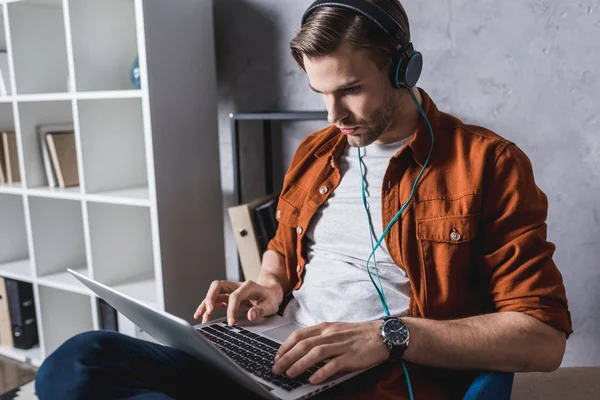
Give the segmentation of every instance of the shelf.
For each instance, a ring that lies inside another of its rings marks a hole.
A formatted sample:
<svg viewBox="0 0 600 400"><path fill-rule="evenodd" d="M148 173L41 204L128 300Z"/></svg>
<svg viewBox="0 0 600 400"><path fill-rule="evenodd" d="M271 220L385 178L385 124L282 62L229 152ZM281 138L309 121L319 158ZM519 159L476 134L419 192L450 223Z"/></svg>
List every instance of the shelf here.
<svg viewBox="0 0 600 400"><path fill-rule="evenodd" d="M13 96L14 100L18 102L35 102L58 101L67 101L72 99L73 95L69 93L36 93L34 94L26 94Z"/></svg>
<svg viewBox="0 0 600 400"><path fill-rule="evenodd" d="M140 99L114 99L110 100L78 100L80 134L82 147L82 156L86 190L87 194L96 194L125 188L143 186L147 185L148 178L142 118L142 108Z"/></svg>
<svg viewBox="0 0 600 400"><path fill-rule="evenodd" d="M2 277L29 282L33 282L33 278L30 260L28 259L7 262L0 264L0 277Z"/></svg>
<svg viewBox="0 0 600 400"><path fill-rule="evenodd" d="M101 91L79 92L75 93L75 98L81 100L90 100L113 99L140 98L142 97L142 91L137 89L133 89L131 90L113 90Z"/></svg>
<svg viewBox="0 0 600 400"><path fill-rule="evenodd" d="M121 205L144 206L149 206L150 204L148 188L147 186L141 186L131 188L111 191L94 194L89 194L85 196L86 200L93 202L97 202L104 203Z"/></svg>
<svg viewBox="0 0 600 400"><path fill-rule="evenodd" d="M29 349L24 349L12 348L4 346L0 346L0 355L2 355L21 362L30 364L34 366L39 367L42 359L41 352L39 345L37 345Z"/></svg>
<svg viewBox="0 0 600 400"><path fill-rule="evenodd" d="M44 276L64 272L68 268L77 268L87 264L85 251L83 223L81 202L72 200L31 197L29 201L33 242L35 251L37 275Z"/></svg>
<svg viewBox="0 0 600 400"><path fill-rule="evenodd" d="M41 142L39 134L38 126L48 124L58 124L62 126L73 126L73 118L72 105L70 101L47 101L43 102L32 102L22 103L18 105L20 119L21 121L21 137L23 148L23 153L25 164L25 174L29 188L37 188L47 186L48 182L43 160Z"/></svg>
<svg viewBox="0 0 600 400"><path fill-rule="evenodd" d="M135 89L130 81L130 71L137 54L135 5L133 0L112 0L92 1L70 0L69 7L76 85L78 92L87 91L118 90Z"/></svg>
<svg viewBox="0 0 600 400"><path fill-rule="evenodd" d="M129 89L125 90L113 90L97 91L83 92L43 93L24 94L12 96L0 96L0 103L11 103L12 101L16 101L20 103L31 102L65 101L74 99L81 100L121 99L134 98L142 98L142 91L137 89Z"/></svg>
<svg viewBox="0 0 600 400"><path fill-rule="evenodd" d="M63 290L87 295L91 295L92 291L85 286L66 270L61 272L51 274L43 276L38 276L38 284L45 286ZM71 268L78 272L88 277L88 270L86 266L83 266L78 268Z"/></svg>
<svg viewBox="0 0 600 400"><path fill-rule="evenodd" d="M59 188L60 187L53 188L45 186L47 187L39 187L26 189L26 193L30 196L36 197L49 198L61 199L80 200L81 198L81 191L79 186L75 187Z"/></svg>
<svg viewBox="0 0 600 400"><path fill-rule="evenodd" d="M19 195L23 194L22 183L18 182L16 183L0 183L0 194L12 194Z"/></svg>
<svg viewBox="0 0 600 400"><path fill-rule="evenodd" d="M62 93L68 91L67 85L69 73L68 69L64 18L61 1L27 1L12 2L7 5L8 13L7 18L9 22L16 84L16 94L49 93Z"/></svg>
<svg viewBox="0 0 600 400"><path fill-rule="evenodd" d="M39 286L39 294L40 308L41 322L43 326L43 336L46 354L50 354L62 343L74 335L93 329L93 323L91 301L90 296L43 286Z"/></svg>

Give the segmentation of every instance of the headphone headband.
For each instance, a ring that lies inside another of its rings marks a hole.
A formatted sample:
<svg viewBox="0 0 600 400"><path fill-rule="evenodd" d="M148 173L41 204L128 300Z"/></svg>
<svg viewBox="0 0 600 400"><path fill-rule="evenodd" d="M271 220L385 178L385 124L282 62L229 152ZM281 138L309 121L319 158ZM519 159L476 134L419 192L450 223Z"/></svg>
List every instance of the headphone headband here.
<svg viewBox="0 0 600 400"><path fill-rule="evenodd" d="M304 25L312 12L316 9L324 6L339 7L347 9L364 16L370 20L401 47L393 53L389 73L392 87L397 88L411 88L415 86L421 74L423 62L422 54L414 49L412 43L408 40L407 33L397 21L389 14L381 8L365 0L343 0L339 1L321 0L315 0L304 13L301 24Z"/></svg>
<svg viewBox="0 0 600 400"><path fill-rule="evenodd" d="M304 25L306 21L312 12L319 7L328 6L346 8L362 15L370 20L374 23L393 40L401 46L402 52L408 48L408 39L405 30L389 14L379 7L369 2L362 0L349 0L339 1L317 0L310 5L303 15L301 24Z"/></svg>

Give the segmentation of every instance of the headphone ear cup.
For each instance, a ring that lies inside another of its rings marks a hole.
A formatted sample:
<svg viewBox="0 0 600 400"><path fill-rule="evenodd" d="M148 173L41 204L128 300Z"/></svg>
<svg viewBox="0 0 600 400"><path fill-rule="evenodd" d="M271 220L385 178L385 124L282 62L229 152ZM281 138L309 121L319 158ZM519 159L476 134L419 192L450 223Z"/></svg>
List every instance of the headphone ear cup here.
<svg viewBox="0 0 600 400"><path fill-rule="evenodd" d="M395 53L392 59L390 70L390 76L392 87L397 88L411 88L415 86L421 74L423 63L422 53L416 51L412 52L409 57L405 57L403 52L400 51Z"/></svg>

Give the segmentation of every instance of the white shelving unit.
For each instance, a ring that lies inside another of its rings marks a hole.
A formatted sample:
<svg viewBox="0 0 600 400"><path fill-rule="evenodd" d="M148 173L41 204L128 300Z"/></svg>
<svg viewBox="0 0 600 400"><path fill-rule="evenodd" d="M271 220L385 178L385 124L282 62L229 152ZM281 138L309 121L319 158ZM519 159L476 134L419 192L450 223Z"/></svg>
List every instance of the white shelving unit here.
<svg viewBox="0 0 600 400"><path fill-rule="evenodd" d="M225 278L221 182L218 156L217 105L212 1L176 2L145 0L0 0L0 49L8 52L8 71L2 70L9 95L0 98L0 130L16 131L21 183L0 184L0 276L33 283L40 345L28 350L0 347L0 354L37 365L66 339L79 332L99 328L97 298L65 270L71 267L157 308L193 322L192 315L212 280ZM63 189L48 187L36 126L49 123L72 124L75 131L80 186ZM136 57L140 58L141 89L134 88L130 80L130 68Z"/></svg>

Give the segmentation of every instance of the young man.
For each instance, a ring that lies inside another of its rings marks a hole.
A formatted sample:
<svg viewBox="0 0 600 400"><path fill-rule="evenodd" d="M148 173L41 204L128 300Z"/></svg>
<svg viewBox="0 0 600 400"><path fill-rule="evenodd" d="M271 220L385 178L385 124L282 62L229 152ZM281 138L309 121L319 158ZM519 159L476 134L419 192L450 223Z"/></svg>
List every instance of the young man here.
<svg viewBox="0 0 600 400"><path fill-rule="evenodd" d="M231 325L241 310L252 320L279 312L310 327L292 334L280 348L273 371L294 377L323 360L329 361L310 378L316 384L343 370L355 370L380 364L357 378L324 392L325 398L408 398L411 390L415 399L460 398L479 371L551 371L559 367L572 329L562 277L552 259L554 245L546 240L547 198L536 185L529 159L514 143L482 127L469 125L439 110L424 90L414 87L421 70L421 56L411 48L407 15L397 0L315 2L305 15L301 29L291 43L292 55L307 75L312 88L323 96L331 126L307 136L300 145L285 176L277 211L279 227L265 255L257 281L214 281L194 316L206 323L217 309L225 308ZM46 360L39 372L36 384L40 400L82 398L175 398L209 381L226 380L182 353L114 333L90 332L71 338ZM227 395L248 395L232 384ZM396 33L383 11L399 25Z"/></svg>

